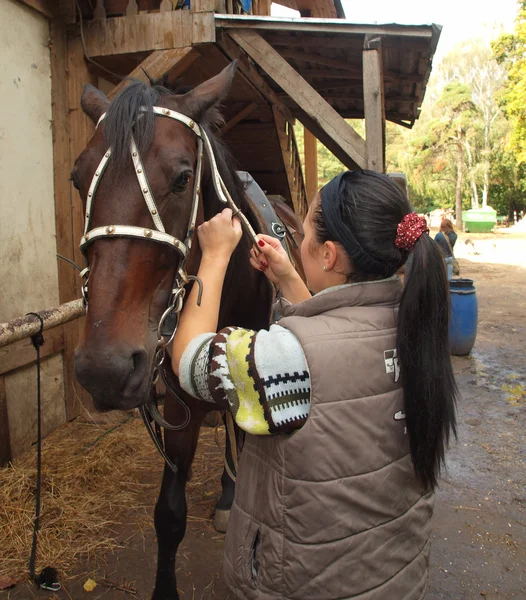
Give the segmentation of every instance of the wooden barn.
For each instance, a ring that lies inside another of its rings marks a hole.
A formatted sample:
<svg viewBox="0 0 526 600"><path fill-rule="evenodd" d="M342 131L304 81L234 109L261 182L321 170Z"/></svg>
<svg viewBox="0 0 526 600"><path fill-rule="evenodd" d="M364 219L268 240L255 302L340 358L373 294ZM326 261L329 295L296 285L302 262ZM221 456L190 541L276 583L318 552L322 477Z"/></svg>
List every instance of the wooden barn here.
<svg viewBox="0 0 526 600"><path fill-rule="evenodd" d="M385 169L385 119L410 128L418 117L441 28L433 25L414 26L357 24L345 19L339 0L282 0L282 4L299 12L299 18L270 17L270 0L123 0L0 0L0 26L2 110L0 114L0 246L1 250L0 345L0 465L26 450L36 438L36 400L35 351L28 336L39 327L35 318L22 318L26 313L44 311L46 342L42 349L43 426L45 434L90 408L90 399L74 379L73 354L83 320L79 276L67 262L57 259L58 254L82 264L79 246L83 223L81 202L69 179L73 162L93 133L93 125L79 107L83 85L90 82L112 97L124 87L128 76L140 79L165 77L192 86L214 75L235 58L239 63L231 93L224 106L225 123L219 131L242 169L250 172L267 194L280 195L303 217L317 189L316 139L321 142L349 168ZM305 128L305 153L300 155L292 126L299 121ZM344 119L365 119L365 140Z"/></svg>

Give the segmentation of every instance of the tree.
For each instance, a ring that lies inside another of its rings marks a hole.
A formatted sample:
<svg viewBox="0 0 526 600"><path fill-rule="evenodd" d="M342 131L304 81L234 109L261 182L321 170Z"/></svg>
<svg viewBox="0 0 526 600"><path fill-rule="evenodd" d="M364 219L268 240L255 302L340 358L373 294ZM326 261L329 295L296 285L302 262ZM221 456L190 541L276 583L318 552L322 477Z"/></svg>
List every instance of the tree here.
<svg viewBox="0 0 526 600"><path fill-rule="evenodd" d="M490 172L491 141L492 128L501 111L497 98L506 78L506 69L497 63L489 46L481 39L467 41L455 47L443 60L438 70L439 77L446 84L453 81L458 81L470 86L473 102L480 112L482 131L482 144L478 158L473 156L477 153L477 149L466 139L466 152L469 164L469 173L473 196L473 208L479 208L478 181L482 182L482 205L487 207L488 199Z"/></svg>
<svg viewBox="0 0 526 600"><path fill-rule="evenodd" d="M518 163L526 163L526 0L520 0L518 14L514 33L502 35L491 45L497 62L507 68L508 76L501 98L503 108L512 124L513 129L510 140L510 148L516 152Z"/></svg>
<svg viewBox="0 0 526 600"><path fill-rule="evenodd" d="M472 94L469 87L459 82L446 84L436 104L436 108L440 116L429 123L426 136L422 139L421 154L422 165L430 164L435 175L439 175L441 179L452 180L451 165L454 165L455 193L455 213L457 225L462 222L462 208L464 173L464 154L467 141L477 114L477 110L472 100Z"/></svg>

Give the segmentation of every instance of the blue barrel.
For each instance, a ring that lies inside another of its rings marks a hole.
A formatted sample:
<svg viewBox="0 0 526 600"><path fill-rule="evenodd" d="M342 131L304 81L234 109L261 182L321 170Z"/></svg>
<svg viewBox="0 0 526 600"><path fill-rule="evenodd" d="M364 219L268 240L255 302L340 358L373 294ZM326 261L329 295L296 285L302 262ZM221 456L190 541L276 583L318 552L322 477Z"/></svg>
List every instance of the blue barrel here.
<svg viewBox="0 0 526 600"><path fill-rule="evenodd" d="M469 355L474 345L477 333L478 315L478 304L475 287L473 280L460 278L449 280L451 307L449 330L450 350L451 354L459 356Z"/></svg>

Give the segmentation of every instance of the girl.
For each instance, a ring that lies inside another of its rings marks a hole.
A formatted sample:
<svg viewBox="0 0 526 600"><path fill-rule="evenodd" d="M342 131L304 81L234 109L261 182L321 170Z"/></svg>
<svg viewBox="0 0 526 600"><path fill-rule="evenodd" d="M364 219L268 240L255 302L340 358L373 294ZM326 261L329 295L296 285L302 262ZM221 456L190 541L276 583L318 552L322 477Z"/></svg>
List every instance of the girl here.
<svg viewBox="0 0 526 600"><path fill-rule="evenodd" d="M325 186L309 208L301 252L307 287L295 272L280 244L269 236L258 235L259 254L252 250L251 263L281 288L283 318L267 331L256 332L233 327L216 332L221 289L228 261L241 236L240 223L226 210L198 228L202 259L199 274L205 286L201 306L197 307L197 289L193 289L185 306L173 348L173 365L185 390L197 397L230 408L237 422L248 434L243 448L225 547L225 575L234 597L244 600L330 600L356 598L362 600L421 599L426 591L433 495L451 431L455 432L454 400L457 393L448 350L448 291L444 264L437 245L430 239L426 222L412 212L407 199L387 176L368 171L342 173ZM395 274L413 252L413 266L404 288Z"/></svg>
<svg viewBox="0 0 526 600"><path fill-rule="evenodd" d="M453 224L450 219L443 219L440 226L440 230L437 234L434 239L438 244L443 252L444 260L447 272L447 279L452 280L454 273L454 264L455 258L453 253L453 249L458 237L454 229Z"/></svg>

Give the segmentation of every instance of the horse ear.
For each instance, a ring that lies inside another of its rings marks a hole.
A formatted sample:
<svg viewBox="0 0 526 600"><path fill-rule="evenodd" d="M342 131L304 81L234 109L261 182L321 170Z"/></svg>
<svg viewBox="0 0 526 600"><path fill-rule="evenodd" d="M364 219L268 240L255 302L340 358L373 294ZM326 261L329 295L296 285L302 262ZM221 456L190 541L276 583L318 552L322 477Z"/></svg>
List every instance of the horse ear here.
<svg viewBox="0 0 526 600"><path fill-rule="evenodd" d="M215 107L228 95L237 66L237 60L234 60L217 75L199 85L185 95L183 100L186 113L200 123L206 122L210 123L214 123L222 119Z"/></svg>
<svg viewBox="0 0 526 600"><path fill-rule="evenodd" d="M96 125L102 114L107 111L110 105L110 102L105 94L90 84L86 84L81 99L81 106L86 115L90 117Z"/></svg>

